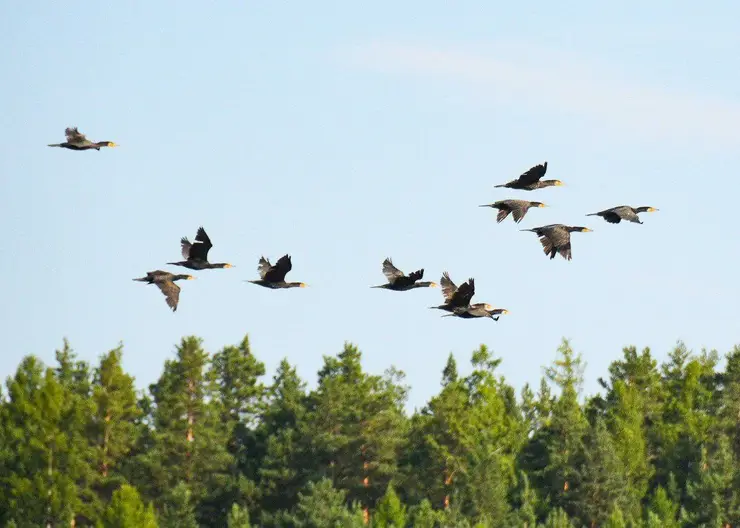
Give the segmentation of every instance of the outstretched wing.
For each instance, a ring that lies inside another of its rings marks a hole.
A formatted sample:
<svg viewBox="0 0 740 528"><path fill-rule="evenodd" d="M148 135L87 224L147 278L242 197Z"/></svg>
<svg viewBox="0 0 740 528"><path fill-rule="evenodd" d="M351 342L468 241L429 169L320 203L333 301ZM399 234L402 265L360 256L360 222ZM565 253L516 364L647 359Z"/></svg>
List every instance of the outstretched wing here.
<svg viewBox="0 0 740 528"><path fill-rule="evenodd" d="M274 266L270 267L264 275L264 280L271 282L279 282L284 281L286 275L292 268L291 257L286 254L279 259Z"/></svg>
<svg viewBox="0 0 740 528"><path fill-rule="evenodd" d="M507 209L500 209L497 215L496 219L497 223L501 223L509 214L511 212Z"/></svg>
<svg viewBox="0 0 740 528"><path fill-rule="evenodd" d="M469 278L467 282L463 282L448 302L453 306L460 307L465 307L469 305L471 300L475 293L474 278Z"/></svg>
<svg viewBox="0 0 740 528"><path fill-rule="evenodd" d="M65 135L68 143L75 144L83 144L89 142L85 135L79 132L77 127L69 127L65 129Z"/></svg>
<svg viewBox="0 0 740 528"><path fill-rule="evenodd" d="M541 244L543 248L543 252L547 255L551 257L554 255L554 247L552 242L548 236L541 235L539 239Z"/></svg>
<svg viewBox="0 0 740 528"><path fill-rule="evenodd" d="M564 258L569 261L572 260L571 242L569 240L567 243L557 248L558 253Z"/></svg>
<svg viewBox="0 0 740 528"><path fill-rule="evenodd" d="M547 168L547 161L543 164L539 164L531 168L519 176L518 183L525 185L529 185L538 181L545 175Z"/></svg>
<svg viewBox="0 0 740 528"><path fill-rule="evenodd" d="M192 245L190 241L189 241L187 237L182 237L181 240L181 251L183 258L187 260L190 259Z"/></svg>
<svg viewBox="0 0 740 528"><path fill-rule="evenodd" d="M615 211L611 211L603 214L602 216L607 222L611 223L616 224L620 223L621 219L621 218L618 213L614 212Z"/></svg>
<svg viewBox="0 0 740 528"><path fill-rule="evenodd" d="M512 209L512 213L515 223L520 223L527 211L525 207L517 206Z"/></svg>
<svg viewBox="0 0 740 528"><path fill-rule="evenodd" d="M408 279L413 283L422 279L424 274L424 268L417 270L409 274Z"/></svg>
<svg viewBox="0 0 740 528"><path fill-rule="evenodd" d="M449 303L456 291L458 287L451 280L447 271L442 274L440 281L441 290L444 298L447 303Z"/></svg>
<svg viewBox="0 0 740 528"><path fill-rule="evenodd" d="M165 296L168 306L174 311L176 311L179 300L180 288L177 284L169 280L163 280L155 282L155 283L159 288Z"/></svg>
<svg viewBox="0 0 740 528"><path fill-rule="evenodd" d="M259 261L257 269L261 279L264 280L267 274L270 270L272 266L269 260L262 256Z"/></svg>
<svg viewBox="0 0 740 528"><path fill-rule="evenodd" d="M192 244L189 250L190 259L194 259L206 261L208 253L212 246L211 241L202 226L198 228L194 243Z"/></svg>
<svg viewBox="0 0 740 528"><path fill-rule="evenodd" d="M389 283L393 284L395 281L404 276L403 272L394 266L390 258L386 258L382 265L382 271Z"/></svg>

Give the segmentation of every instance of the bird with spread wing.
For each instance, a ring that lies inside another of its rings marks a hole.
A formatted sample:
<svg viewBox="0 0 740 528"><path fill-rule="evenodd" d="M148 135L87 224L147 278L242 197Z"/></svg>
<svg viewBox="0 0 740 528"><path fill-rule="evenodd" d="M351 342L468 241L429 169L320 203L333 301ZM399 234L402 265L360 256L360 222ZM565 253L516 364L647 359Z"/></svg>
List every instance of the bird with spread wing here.
<svg viewBox="0 0 740 528"><path fill-rule="evenodd" d="M79 132L78 127L68 128L65 129L66 142L56 144L49 144L48 147L60 147L78 151L89 150L93 149L99 151L101 147L117 147L118 145L111 141L107 141L93 142L87 139L85 135Z"/></svg>
<svg viewBox="0 0 740 528"><path fill-rule="evenodd" d="M387 289L395 291L406 291L412 289L424 287L437 287L437 284L431 281L419 282L423 277L424 273L423 268L406 275L400 270L394 266L390 258L386 258L383 262L382 267L382 271L388 281L386 284L371 287L376 288Z"/></svg>
<svg viewBox="0 0 740 528"><path fill-rule="evenodd" d="M181 237L181 248L182 256L187 260L176 262L170 262L169 265L175 265L184 267L194 270L230 268L234 266L228 263L210 263L207 258L209 252L213 245L209 237L202 226L197 229L195 240L192 244L187 237Z"/></svg>
<svg viewBox="0 0 740 528"><path fill-rule="evenodd" d="M131 279L135 281L147 282L149 284L156 284L164 295L166 299L166 302L173 312L176 311L179 301L180 287L174 281L185 279L186 280L192 280L196 278L191 275L179 274L173 274L161 270L149 271L145 277Z"/></svg>
<svg viewBox="0 0 740 528"><path fill-rule="evenodd" d="M564 184L559 180L541 180L547 170L548 163L544 161L544 164L539 164L531 168L522 174L516 179L506 183L493 186L496 188L506 188L530 191L552 186L561 186Z"/></svg>
<svg viewBox="0 0 740 528"><path fill-rule="evenodd" d="M291 257L287 254L283 256L273 265L263 255L260 259L258 265L258 271L260 275L260 279L246 281L248 282L272 289L279 289L299 287L303 288L307 286L304 282L286 282L285 279L286 274L291 271L292 267Z"/></svg>

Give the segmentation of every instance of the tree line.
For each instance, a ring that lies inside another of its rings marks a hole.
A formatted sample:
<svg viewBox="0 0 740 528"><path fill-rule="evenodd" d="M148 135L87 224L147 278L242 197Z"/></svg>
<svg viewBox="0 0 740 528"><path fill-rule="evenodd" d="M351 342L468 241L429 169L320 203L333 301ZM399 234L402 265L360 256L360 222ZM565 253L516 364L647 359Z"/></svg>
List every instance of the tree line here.
<svg viewBox="0 0 740 528"><path fill-rule="evenodd" d="M122 366L122 345L101 356L95 365L79 359L66 341L50 367L32 355L24 358L0 395L0 526L17 528L54 526L118 528L273 527L524 527L528 528L631 527L659 528L740 526L740 346L727 353L724 371L717 351L692 353L680 342L660 366L648 348L624 347L621 357L611 364L600 395L581 397L584 362L565 339L536 387L525 386L517 393L496 370L501 363L484 344L472 353L470 374L461 376L451 353L441 372L441 390L410 417L404 410L408 388L402 372L392 367L381 376L363 372L359 348L348 342L337 356L325 356L316 387L310 391L287 359L281 362L272 379L265 379L265 367L251 351L248 337L210 356L196 336L183 337L158 380L140 393Z"/></svg>

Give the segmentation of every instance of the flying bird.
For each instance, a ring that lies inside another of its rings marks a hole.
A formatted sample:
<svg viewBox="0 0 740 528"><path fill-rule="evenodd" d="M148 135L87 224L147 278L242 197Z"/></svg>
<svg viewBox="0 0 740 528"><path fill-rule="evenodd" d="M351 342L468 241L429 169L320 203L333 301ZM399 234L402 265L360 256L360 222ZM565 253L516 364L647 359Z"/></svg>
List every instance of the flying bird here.
<svg viewBox="0 0 740 528"><path fill-rule="evenodd" d="M491 207L499 210L496 220L498 224L501 222L511 213L515 223L519 223L524 217L529 209L529 208L534 207L543 208L547 206L543 203L534 201L509 199L497 201L491 204L481 205L478 207Z"/></svg>
<svg viewBox="0 0 740 528"><path fill-rule="evenodd" d="M405 291L416 288L425 287L437 287L437 284L433 282L417 282L423 278L424 270L423 268L406 275L394 266L390 258L386 258L382 265L382 271L388 281L386 284L371 287L373 288L380 288L398 291Z"/></svg>
<svg viewBox="0 0 740 528"><path fill-rule="evenodd" d="M292 267L291 257L287 254L283 256L273 266L263 255L260 259L258 265L258 271L261 279L245 281L272 289L279 289L299 287L303 288L307 286L304 282L286 282L285 279L286 274L291 271Z"/></svg>
<svg viewBox="0 0 740 528"><path fill-rule="evenodd" d="M500 314L507 314L510 312L506 309L498 308L493 308L490 304L484 303L477 303L469 306L467 308L454 310L453 313L443 315L442 317L454 316L467 319L488 317L495 321L498 321Z"/></svg>
<svg viewBox="0 0 740 528"><path fill-rule="evenodd" d="M451 312L457 309L463 309L468 307L471 300L475 293L474 279L470 278L458 287L455 284L450 278L448 272L445 271L442 275L440 282L441 288L445 303L441 305L429 307L431 309L439 309Z"/></svg>
<svg viewBox="0 0 740 528"><path fill-rule="evenodd" d="M649 206L634 207L623 205L608 209L595 213L588 214L585 216L601 216L606 221L610 223L617 224L623 220L635 223L642 224L644 223L639 219L638 213L647 212L654 212L659 210Z"/></svg>
<svg viewBox="0 0 740 528"><path fill-rule="evenodd" d="M505 184L495 185L494 188L507 188L530 191L551 186L561 186L564 184L559 180L541 180L547 170L547 161L543 164L539 164L531 168L522 174L516 179Z"/></svg>
<svg viewBox="0 0 740 528"><path fill-rule="evenodd" d="M591 232L592 230L586 227L570 226L559 224L550 224L552 225L543 226L530 229L524 229L520 231L528 231L536 233L540 239L545 254L550 256L551 261L558 252L565 260L572 260L570 232Z"/></svg>
<svg viewBox="0 0 740 528"><path fill-rule="evenodd" d="M111 141L107 141L93 142L87 139L85 135L79 132L77 127L71 128L67 127L65 130L66 141L58 144L49 144L48 147L60 147L78 151L94 149L99 151L101 147L117 147L118 145Z"/></svg>
<svg viewBox="0 0 740 528"><path fill-rule="evenodd" d="M192 280L196 278L191 275L181 274L172 274L168 272L160 270L147 272L146 277L131 279L135 281L147 282L149 284L156 284L165 296L167 304L171 308L173 312L177 310L179 299L180 287L173 282L184 279L187 280Z"/></svg>
<svg viewBox="0 0 740 528"><path fill-rule="evenodd" d="M194 270L229 268L234 267L228 263L211 263L207 261L208 252L214 246L203 227L199 227L194 241L192 244L187 237L181 237L181 248L182 256L187 260L176 262L170 262L169 265L173 265L182 266Z"/></svg>

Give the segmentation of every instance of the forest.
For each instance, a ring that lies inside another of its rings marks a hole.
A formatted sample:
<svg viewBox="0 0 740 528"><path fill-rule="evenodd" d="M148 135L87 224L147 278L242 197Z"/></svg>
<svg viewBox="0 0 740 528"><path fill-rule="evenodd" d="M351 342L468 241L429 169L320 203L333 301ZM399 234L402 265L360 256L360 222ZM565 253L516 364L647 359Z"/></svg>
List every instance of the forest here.
<svg viewBox="0 0 740 528"><path fill-rule="evenodd" d="M50 367L32 355L25 357L0 392L0 527L194 528L199 527L505 527L548 528L613 527L737 527L740 517L740 346L722 356L716 351L691 352L680 341L660 365L648 348L624 347L599 383L599 395L582 395L584 362L565 338L543 371L539 386L515 389L496 371L502 360L484 345L472 353L462 376L452 353L440 368L440 391L411 416L404 408L408 389L402 372L390 366L382 376L363 372L360 349L348 342L336 356L325 356L312 391L287 360L281 362L272 379L266 378L264 364L251 352L249 339L209 354L198 337L185 336L155 382L141 392L122 367L123 345L102 355L94 365L79 359L66 339Z"/></svg>

